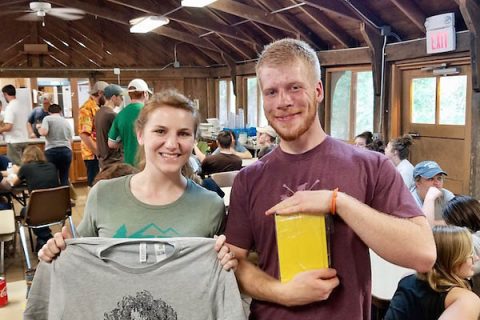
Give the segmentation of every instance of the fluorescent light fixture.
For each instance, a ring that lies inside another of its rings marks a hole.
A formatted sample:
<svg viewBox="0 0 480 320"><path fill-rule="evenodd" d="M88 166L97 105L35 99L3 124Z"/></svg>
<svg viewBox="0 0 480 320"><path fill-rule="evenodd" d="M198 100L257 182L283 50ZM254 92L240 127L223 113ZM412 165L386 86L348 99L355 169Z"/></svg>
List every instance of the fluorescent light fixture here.
<svg viewBox="0 0 480 320"><path fill-rule="evenodd" d="M155 29L163 25L165 25L169 23L169 19L165 17L161 16L148 16L146 17L134 19L130 21L131 26L130 31L132 33L146 33Z"/></svg>
<svg viewBox="0 0 480 320"><path fill-rule="evenodd" d="M217 0L182 0L181 2L182 6L193 7L204 7L216 1Z"/></svg>

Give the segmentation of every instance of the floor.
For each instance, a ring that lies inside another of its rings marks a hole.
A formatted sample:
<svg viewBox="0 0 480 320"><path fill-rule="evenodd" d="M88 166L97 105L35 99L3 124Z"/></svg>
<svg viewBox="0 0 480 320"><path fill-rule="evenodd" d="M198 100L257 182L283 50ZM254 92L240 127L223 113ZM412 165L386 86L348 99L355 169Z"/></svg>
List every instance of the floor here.
<svg viewBox="0 0 480 320"><path fill-rule="evenodd" d="M24 273L25 267L24 256L21 250L21 247L18 236L15 253L7 255L5 262L5 277L7 281L7 291L9 302L6 306L0 308L0 319L13 320L22 319L22 316L25 306L26 284L24 278ZM72 215L75 225L78 225L82 217L88 188L86 185L76 185L75 188L78 196L75 202ZM33 266L36 266L38 260L36 255L30 251L30 259ZM51 231L55 232L60 230L60 226L53 226ZM16 212L19 212L20 206L15 206Z"/></svg>

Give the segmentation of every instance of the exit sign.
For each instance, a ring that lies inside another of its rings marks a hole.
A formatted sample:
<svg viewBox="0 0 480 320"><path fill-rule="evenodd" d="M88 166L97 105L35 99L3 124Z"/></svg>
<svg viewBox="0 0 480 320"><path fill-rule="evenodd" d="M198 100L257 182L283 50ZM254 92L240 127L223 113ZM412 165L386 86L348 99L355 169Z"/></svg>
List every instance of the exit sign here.
<svg viewBox="0 0 480 320"><path fill-rule="evenodd" d="M428 54L440 53L449 51L453 51L456 49L456 45L455 22L453 13L448 13L430 17L426 18L425 26L427 31L426 34L426 48Z"/></svg>

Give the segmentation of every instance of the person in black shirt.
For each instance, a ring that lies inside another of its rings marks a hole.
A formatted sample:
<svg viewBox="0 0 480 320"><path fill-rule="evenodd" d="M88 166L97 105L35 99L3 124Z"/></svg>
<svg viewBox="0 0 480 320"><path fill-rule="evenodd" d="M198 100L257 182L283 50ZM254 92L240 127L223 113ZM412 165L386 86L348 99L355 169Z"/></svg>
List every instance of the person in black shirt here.
<svg viewBox="0 0 480 320"><path fill-rule="evenodd" d="M18 185L23 181L25 182L30 193L33 190L52 188L60 186L58 174L55 165L47 161L43 152L38 146L30 145L25 150L22 156L22 166L18 168L17 176L13 180L13 185ZM37 237L36 252L52 237L51 231L49 227L42 228L38 228L32 229ZM25 207L22 210L22 215L24 215Z"/></svg>

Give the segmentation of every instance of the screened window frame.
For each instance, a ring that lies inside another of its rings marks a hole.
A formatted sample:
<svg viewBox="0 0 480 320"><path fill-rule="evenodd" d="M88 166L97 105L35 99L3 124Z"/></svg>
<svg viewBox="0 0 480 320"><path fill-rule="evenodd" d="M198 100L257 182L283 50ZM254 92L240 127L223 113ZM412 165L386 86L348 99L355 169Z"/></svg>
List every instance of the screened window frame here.
<svg viewBox="0 0 480 320"><path fill-rule="evenodd" d="M237 113L237 100L238 100L235 94L233 86L233 82L231 78L225 77L227 78L223 78L215 79L215 95L216 113L217 117L220 121L221 123L220 114L220 82L222 81L226 81L227 85L227 118L227 122L229 122L230 121L229 116L231 110L233 109L235 114ZM232 99L231 95L233 94L234 100L235 101L233 107L231 105Z"/></svg>
<svg viewBox="0 0 480 320"><path fill-rule="evenodd" d="M257 85L256 106L256 123L254 124L256 127L260 127L268 125L266 118L263 111L263 100L261 91L258 83L258 79L256 75L249 75L243 77L243 95L245 103L245 123L248 123L249 116L248 95L248 79L257 79ZM260 123L261 117L265 119L266 123Z"/></svg>
<svg viewBox="0 0 480 320"><path fill-rule="evenodd" d="M350 109L348 129L348 140L343 140L352 143L355 136L356 114L356 110L357 90L356 85L358 72L364 72L369 71L373 73L371 65L361 65L363 66L347 67L340 67L326 68L325 75L324 97L325 105L325 130L330 136L331 132L332 104L332 74L336 72L350 71L352 74L350 86ZM373 130L375 130L375 112L378 112L373 104L372 112ZM373 87L373 80L371 86ZM375 105L375 98L374 103Z"/></svg>

